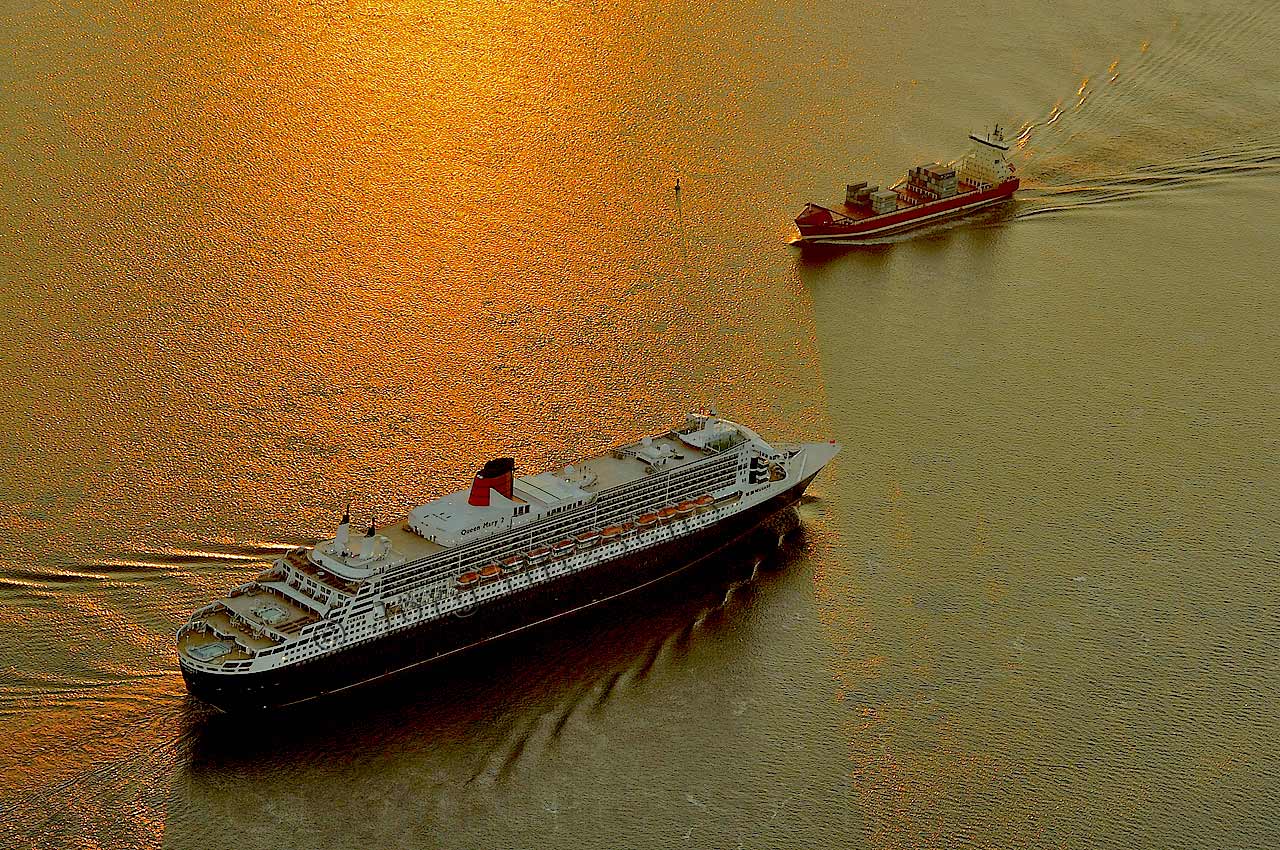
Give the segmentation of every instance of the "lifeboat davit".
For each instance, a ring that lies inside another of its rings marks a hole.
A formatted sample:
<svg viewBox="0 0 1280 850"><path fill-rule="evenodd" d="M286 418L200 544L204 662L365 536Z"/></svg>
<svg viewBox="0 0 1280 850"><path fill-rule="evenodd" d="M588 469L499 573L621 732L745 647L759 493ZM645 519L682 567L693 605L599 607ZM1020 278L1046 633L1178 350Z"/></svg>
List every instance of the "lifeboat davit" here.
<svg viewBox="0 0 1280 850"><path fill-rule="evenodd" d="M458 576L457 583L460 588L467 588L473 586L479 582L480 578L479 574L474 571L467 571Z"/></svg>
<svg viewBox="0 0 1280 850"><path fill-rule="evenodd" d="M525 557L519 554L506 558L502 562L502 567L504 572L512 572L517 571L523 568L525 564Z"/></svg>
<svg viewBox="0 0 1280 850"><path fill-rule="evenodd" d="M550 553L550 549L546 547L539 547L530 551L526 557L530 565L535 566L544 562Z"/></svg>
<svg viewBox="0 0 1280 850"><path fill-rule="evenodd" d="M636 523L639 528L646 529L656 525L659 519L658 515L653 513L649 513L641 515L637 518Z"/></svg>
<svg viewBox="0 0 1280 850"><path fill-rule="evenodd" d="M636 525L629 522L627 522L622 524L622 536L627 536L635 533L636 529Z"/></svg>
<svg viewBox="0 0 1280 850"><path fill-rule="evenodd" d="M489 564L481 568L479 572L479 576L481 580L488 581L496 579L502 575L502 569L499 564Z"/></svg>
<svg viewBox="0 0 1280 850"><path fill-rule="evenodd" d="M609 526L605 528L600 532L600 536L603 542L608 543L613 542L620 538L624 531L623 526Z"/></svg>

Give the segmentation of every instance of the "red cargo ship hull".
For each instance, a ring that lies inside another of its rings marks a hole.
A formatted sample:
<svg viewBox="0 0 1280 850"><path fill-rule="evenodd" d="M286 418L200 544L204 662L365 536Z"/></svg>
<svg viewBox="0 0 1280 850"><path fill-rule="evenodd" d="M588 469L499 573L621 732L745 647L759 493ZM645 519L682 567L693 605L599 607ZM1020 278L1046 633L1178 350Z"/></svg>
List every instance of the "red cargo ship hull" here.
<svg viewBox="0 0 1280 850"><path fill-rule="evenodd" d="M917 203L878 215L870 215L863 209L842 205L836 210L809 203L795 221L800 234L796 242L803 244L860 242L898 232L1008 200L1019 187L1020 179L1014 178L993 187L982 189L962 184L960 192L954 196L937 200L921 200Z"/></svg>

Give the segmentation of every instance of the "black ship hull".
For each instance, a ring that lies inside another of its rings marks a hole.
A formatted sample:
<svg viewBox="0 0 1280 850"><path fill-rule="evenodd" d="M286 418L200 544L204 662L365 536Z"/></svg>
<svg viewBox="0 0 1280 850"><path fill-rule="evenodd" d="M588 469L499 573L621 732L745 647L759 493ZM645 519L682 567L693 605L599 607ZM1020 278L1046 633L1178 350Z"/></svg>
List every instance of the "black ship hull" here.
<svg viewBox="0 0 1280 850"><path fill-rule="evenodd" d="M447 616L311 660L268 671L234 674L216 674L181 667L189 693L224 711L252 711L286 706L340 691L383 678L590 607L647 586L689 568L798 501L814 476L810 476L771 499L691 534L608 561L481 606L464 616Z"/></svg>

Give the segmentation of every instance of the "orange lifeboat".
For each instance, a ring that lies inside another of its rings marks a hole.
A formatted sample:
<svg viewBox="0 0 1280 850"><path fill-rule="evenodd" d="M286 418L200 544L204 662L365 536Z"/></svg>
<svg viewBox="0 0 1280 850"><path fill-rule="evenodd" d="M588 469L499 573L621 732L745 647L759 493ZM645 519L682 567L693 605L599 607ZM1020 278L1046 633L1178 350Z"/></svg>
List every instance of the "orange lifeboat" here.
<svg viewBox="0 0 1280 850"><path fill-rule="evenodd" d="M502 567L504 572L512 572L517 571L523 568L525 563L525 557L517 554L507 558L502 561Z"/></svg>
<svg viewBox="0 0 1280 850"><path fill-rule="evenodd" d="M714 497L709 494L705 494L692 501L693 503L699 511L705 510L711 507L715 501Z"/></svg>
<svg viewBox="0 0 1280 850"><path fill-rule="evenodd" d="M550 553L550 549L544 546L535 548L528 553L527 558L529 565L536 566L544 562Z"/></svg>
<svg viewBox="0 0 1280 850"><path fill-rule="evenodd" d="M479 582L480 577L478 573L474 571L467 571L458 576L457 581L457 585L461 588L465 589L473 586Z"/></svg>
<svg viewBox="0 0 1280 850"><path fill-rule="evenodd" d="M635 533L636 529L636 525L629 522L627 522L622 525L622 530L621 532L622 536L627 536Z"/></svg>
<svg viewBox="0 0 1280 850"><path fill-rule="evenodd" d="M601 537L601 532L594 530L590 530L577 535L575 539L577 546L582 549L590 548L598 543Z"/></svg>
<svg viewBox="0 0 1280 850"><path fill-rule="evenodd" d="M552 557L559 558L565 557L571 553L575 545L574 539L565 539L558 542L552 546L551 551Z"/></svg>
<svg viewBox="0 0 1280 850"><path fill-rule="evenodd" d="M488 564L480 569L479 574L480 579L484 581L488 581L496 579L502 575L502 568L497 564Z"/></svg>
<svg viewBox="0 0 1280 850"><path fill-rule="evenodd" d="M661 508L658 512L658 518L664 522L668 522L674 519L677 515L677 508L670 506Z"/></svg>
<svg viewBox="0 0 1280 850"><path fill-rule="evenodd" d="M639 516L636 521L637 526L642 530L650 528L657 524L659 518L657 514L652 513L648 513Z"/></svg>
<svg viewBox="0 0 1280 850"><path fill-rule="evenodd" d="M600 537L604 543L610 543L616 541L624 532L623 526L609 526L600 531Z"/></svg>
<svg viewBox="0 0 1280 850"><path fill-rule="evenodd" d="M695 502L691 500L680 503L676 508L677 514L681 517L686 517L692 515L696 508Z"/></svg>

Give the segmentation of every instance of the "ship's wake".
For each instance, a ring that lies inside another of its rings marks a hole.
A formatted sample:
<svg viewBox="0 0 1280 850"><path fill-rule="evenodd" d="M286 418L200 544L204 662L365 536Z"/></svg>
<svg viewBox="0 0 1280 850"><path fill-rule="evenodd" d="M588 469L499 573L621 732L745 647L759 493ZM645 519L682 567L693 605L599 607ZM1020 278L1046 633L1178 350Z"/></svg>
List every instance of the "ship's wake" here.
<svg viewBox="0 0 1280 850"><path fill-rule="evenodd" d="M1013 216L1018 219L1060 214L1086 207L1124 203L1173 191L1193 189L1243 177L1280 174L1280 136L1271 141L1246 142L1232 147L1206 151L1200 155L1137 168L1130 172L1033 188L1025 192Z"/></svg>
<svg viewBox="0 0 1280 850"><path fill-rule="evenodd" d="M249 579L289 546L283 543L214 541L175 547L158 547L100 553L95 558L46 557L28 562L0 561L0 632L22 636L21 663L12 663L0 687L0 714L20 724L53 711L75 708L97 714L147 710L179 700L184 688L174 664L156 664L157 659L172 659L174 629L215 590L228 588ZM5 646L0 641L0 662L6 661Z"/></svg>
<svg viewBox="0 0 1280 850"><path fill-rule="evenodd" d="M589 724L593 714L608 710L610 704L666 672L691 650L696 633L711 629L737 605L749 601L753 589L769 566L785 561L785 547L800 545L798 516L792 510L738 544L709 557L720 561L721 571L711 570L714 580L692 578L687 584L704 585L704 591L689 601L703 600L698 606L682 606L672 613L682 615L676 620L669 619L659 635L636 647L623 666L613 666L540 713L512 714L503 719L496 743L478 754L477 767L466 783L479 786L499 785L526 766L536 763L566 735L576 720Z"/></svg>
<svg viewBox="0 0 1280 850"><path fill-rule="evenodd" d="M1072 94L1061 97L1040 117L1023 121L1016 135L1013 158L1024 181L1013 217L1026 218L1143 200L1160 193L1200 189L1227 180L1280 174L1280 135L1273 131L1280 118L1280 70L1271 58L1273 45L1280 37L1280 6L1261 4L1253 8L1238 8L1226 15L1203 12L1193 19L1175 22L1168 32L1143 38L1132 53L1114 58L1106 68L1082 77Z"/></svg>
<svg viewBox="0 0 1280 850"><path fill-rule="evenodd" d="M125 845L142 846L154 839L154 824L141 814L150 811L163 811L167 789L165 778L176 773L186 747L179 733L186 708L178 700L141 709L124 710L117 706L85 723L69 737L55 707L48 707L33 724L6 720L10 747L16 742L33 757L39 776L35 785L7 789L9 793L0 793L0 833L15 839L26 836L30 847L64 847L77 845L98 832L102 823L114 823ZM138 740L147 741L147 746L138 747Z"/></svg>

